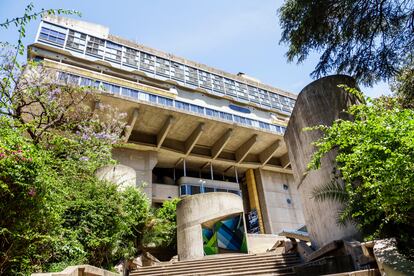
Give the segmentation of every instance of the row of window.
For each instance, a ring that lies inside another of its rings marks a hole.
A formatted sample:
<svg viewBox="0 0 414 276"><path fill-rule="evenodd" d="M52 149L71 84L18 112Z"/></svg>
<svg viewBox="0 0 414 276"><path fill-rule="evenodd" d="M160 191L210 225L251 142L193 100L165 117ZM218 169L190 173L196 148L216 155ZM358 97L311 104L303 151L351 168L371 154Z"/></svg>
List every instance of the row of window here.
<svg viewBox="0 0 414 276"><path fill-rule="evenodd" d="M238 123L243 125L255 127L281 134L284 134L286 128L282 126L272 124L247 118L229 113L188 103L182 101L176 100L161 96L151 94L138 90L128 88L105 82L102 82L88 78L62 72L59 72L59 80L63 82L84 86L89 86L102 89L110 93L129 97L169 107L174 107L178 109L199 114L200 115L213 117L229 121Z"/></svg>
<svg viewBox="0 0 414 276"><path fill-rule="evenodd" d="M180 196L188 195L192 195L201 193L218 192L227 192L235 194L241 196L241 191L239 190L212 187L184 184L180 186Z"/></svg>
<svg viewBox="0 0 414 276"><path fill-rule="evenodd" d="M287 97L256 87L204 71L134 49L78 32L69 29L65 47L71 50L81 52L96 57L137 69L162 77L174 80L182 84L193 88L200 87L219 95L227 95L242 101L255 103L267 108L274 108L291 114L295 101ZM63 47L66 34L66 29L44 22L40 34L39 39L45 41L51 42ZM59 27L59 31L55 30Z"/></svg>

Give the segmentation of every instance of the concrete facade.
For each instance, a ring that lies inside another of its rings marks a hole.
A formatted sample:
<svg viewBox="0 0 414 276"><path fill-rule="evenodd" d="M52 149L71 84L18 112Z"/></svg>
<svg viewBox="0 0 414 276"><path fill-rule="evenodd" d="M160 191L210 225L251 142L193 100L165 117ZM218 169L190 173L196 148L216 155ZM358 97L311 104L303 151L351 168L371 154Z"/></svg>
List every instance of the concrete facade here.
<svg viewBox="0 0 414 276"><path fill-rule="evenodd" d="M152 171L157 163L157 153L150 151L144 152L126 148L115 148L113 151L113 158L123 165L132 168L136 173L136 181L135 183L136 187L143 188L144 191L151 200L152 196Z"/></svg>
<svg viewBox="0 0 414 276"><path fill-rule="evenodd" d="M218 220L224 217L235 214L243 214L243 205L242 200L239 196L229 193L213 193L199 194L185 197L177 204L177 248L179 260L186 260L203 258L204 254L202 232L202 224L216 219Z"/></svg>
<svg viewBox="0 0 414 276"><path fill-rule="evenodd" d="M245 213L266 208L268 227L264 227L260 218L262 234L277 234L279 229L295 227L302 224L301 216L296 213L301 208L290 188L292 172L283 135L296 99L296 95L265 84L243 74L232 74L183 58L138 44L110 34L108 28L100 25L62 17L49 16L42 18L35 41L28 49L29 59L42 60L44 66L55 73L60 83L86 87L97 95L97 99L84 101L93 110L101 104L110 106L119 112L126 114L126 125L121 137L122 141L113 151L113 157L120 164L103 168L97 172L99 176L121 185L125 184L143 188L155 208L163 201L184 195L179 188L196 193L210 193L209 197L214 197L225 191L229 192L229 196L245 202ZM289 192L276 191L282 182L289 185ZM242 194L240 184L247 179L251 182ZM261 189L252 184L256 178L261 181ZM292 204L288 206L284 197L292 198ZM252 232L257 230L255 226L251 226ZM203 211L211 206L205 205Z"/></svg>
<svg viewBox="0 0 414 276"><path fill-rule="evenodd" d="M258 192L259 195L264 224L267 233L279 233L286 229L298 229L304 225L305 221L303 215L301 199L292 175L290 175L258 169L255 173Z"/></svg>
<svg viewBox="0 0 414 276"><path fill-rule="evenodd" d="M130 186L135 187L137 179L137 175L136 171L132 168L128 166L119 164L115 165L110 165L99 168L96 172L96 176L100 179L106 180L114 183L119 186L119 189L123 189Z"/></svg>
<svg viewBox="0 0 414 276"><path fill-rule="evenodd" d="M339 119L349 119L349 116L343 111L352 104L357 102L356 97L346 92L337 85L345 84L349 87L356 87L355 80L349 76L339 75L334 75L320 79L310 84L303 89L299 95L287 128L285 139L287 146L297 188L301 198L306 225L313 245L318 248L334 240L354 238L358 234L354 226L350 225L343 227L337 224L337 215L341 207L338 203L330 201L317 202L311 199L312 190L320 185L330 181L335 162L335 152L331 152L322 160L320 170L307 171L307 166L315 149L311 143L320 138L322 134L320 131L302 131L306 127L310 127L318 125L331 125L334 120Z"/></svg>

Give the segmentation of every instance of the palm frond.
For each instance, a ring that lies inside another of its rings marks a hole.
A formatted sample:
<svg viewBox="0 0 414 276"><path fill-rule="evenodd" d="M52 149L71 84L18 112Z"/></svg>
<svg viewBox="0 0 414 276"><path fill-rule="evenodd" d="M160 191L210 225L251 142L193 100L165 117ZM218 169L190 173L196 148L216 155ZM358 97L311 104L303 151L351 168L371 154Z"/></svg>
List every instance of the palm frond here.
<svg viewBox="0 0 414 276"><path fill-rule="evenodd" d="M317 201L322 202L320 201L330 200L335 201L341 203L345 203L347 202L349 198L348 194L342 184L340 183L335 179L333 179L333 180L329 182L314 188L311 193L311 198Z"/></svg>

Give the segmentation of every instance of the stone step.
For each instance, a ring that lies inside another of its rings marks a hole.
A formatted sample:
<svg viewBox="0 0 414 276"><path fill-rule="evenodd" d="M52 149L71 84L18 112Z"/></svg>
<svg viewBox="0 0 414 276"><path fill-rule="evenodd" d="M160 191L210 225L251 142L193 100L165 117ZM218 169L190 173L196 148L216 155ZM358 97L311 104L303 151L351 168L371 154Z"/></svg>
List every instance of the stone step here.
<svg viewBox="0 0 414 276"><path fill-rule="evenodd" d="M255 260L251 262L249 261L236 261L226 262L222 261L217 263L192 263L191 265L187 264L188 265L182 265L178 263L173 264L164 266L160 266L144 267L139 269L140 273L144 273L148 271L152 272L168 270L191 269L197 269L214 267L218 268L223 267L244 266L257 265L255 266L262 265L278 265L283 266L300 263L300 260L296 258L297 259L281 260L267 260L269 259L261 260Z"/></svg>
<svg viewBox="0 0 414 276"><path fill-rule="evenodd" d="M293 273L292 266L300 264L300 260L295 254L277 255L279 254L269 253L271 254L243 255L231 256L188 261L162 264L150 267L143 267L130 273L131 276L148 275L154 276L163 275L260 275L258 274L267 275L289 275Z"/></svg>
<svg viewBox="0 0 414 276"><path fill-rule="evenodd" d="M270 257L282 257L280 256L287 257L297 257L296 253L276 254L272 252L268 252L270 253L247 254L230 254L214 255L206 256L202 259L183 261L179 261L180 263L197 262L201 261L218 260L224 260L239 259L250 258L254 258L261 257L259 258Z"/></svg>
<svg viewBox="0 0 414 276"><path fill-rule="evenodd" d="M193 264L200 265L204 264L223 263L227 263L242 262L240 261L247 262L252 262L258 260L280 261L295 260L298 258L295 254L284 255L276 254L264 254L262 255L253 255L233 256L230 258L225 258L221 257L219 258L208 258L196 260L186 261L181 261L170 263L161 263L151 267L144 267L140 268L141 270L150 269L156 267L164 267L173 265L178 266L182 266L187 265L191 266Z"/></svg>
<svg viewBox="0 0 414 276"><path fill-rule="evenodd" d="M147 275L156 276L160 276L167 275L171 276L198 275L257 275L261 274L284 275L293 275L292 266L281 267L276 265L270 266L258 266L253 265L250 267L246 267L244 266L236 267L214 268L214 267L202 269L196 269L176 271L167 270L163 271L148 273L142 273L138 272L130 273L131 276Z"/></svg>
<svg viewBox="0 0 414 276"><path fill-rule="evenodd" d="M253 269L258 267L263 268L281 268L279 269L291 268L292 266L300 264L300 261L294 261L286 263L252 263L250 264L242 263L231 265L227 265L223 264L219 266L215 265L207 266L181 267L177 268L173 267L167 267L162 269L146 270L147 271L137 270L133 272L137 272L137 275L153 275L156 273L160 273L162 274L166 272L170 274L175 273L184 274L190 271L207 272L212 270L216 271L225 270L234 270L247 269L245 270Z"/></svg>

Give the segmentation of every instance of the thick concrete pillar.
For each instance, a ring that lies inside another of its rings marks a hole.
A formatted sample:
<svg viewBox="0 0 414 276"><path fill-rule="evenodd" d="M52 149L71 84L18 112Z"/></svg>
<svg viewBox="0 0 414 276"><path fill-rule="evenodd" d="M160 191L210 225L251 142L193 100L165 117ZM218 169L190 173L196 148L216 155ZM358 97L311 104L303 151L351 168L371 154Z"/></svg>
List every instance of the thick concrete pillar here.
<svg viewBox="0 0 414 276"><path fill-rule="evenodd" d="M342 111L352 104L357 102L356 97L346 92L337 85L344 84L350 87L356 87L355 80L349 76L341 75L335 75L322 78L313 82L304 88L299 95L294 108L284 137L288 150L296 185L300 195L302 203L306 225L313 245L318 248L334 240L351 238L356 236L357 232L354 226L348 225L344 227L337 224L338 211L340 207L338 203L330 201L317 202L311 198L311 193L314 188L331 180L332 174L335 164L335 159L336 153L332 152L323 158L320 169L307 172L307 166L315 149L311 143L320 138L323 134L319 131L303 131L304 127L309 127L317 125L331 125L333 121L340 118L345 119L349 119L349 115Z"/></svg>
<svg viewBox="0 0 414 276"><path fill-rule="evenodd" d="M150 200L152 200L152 171L157 163L157 153L152 151L139 151L131 149L123 148L114 148L112 154L114 159L118 161L121 164L129 167L135 170L136 174L136 183L135 183L137 187L143 187L144 192L146 193Z"/></svg>

